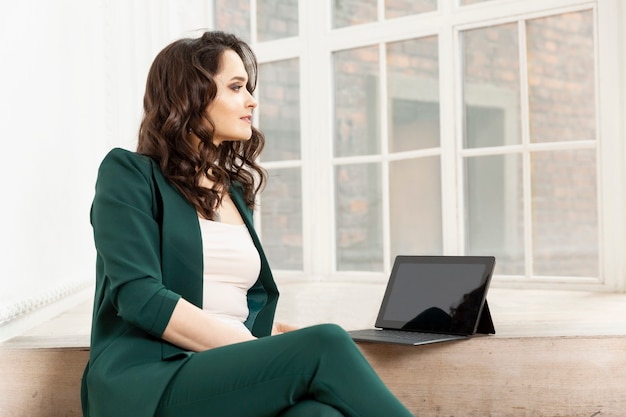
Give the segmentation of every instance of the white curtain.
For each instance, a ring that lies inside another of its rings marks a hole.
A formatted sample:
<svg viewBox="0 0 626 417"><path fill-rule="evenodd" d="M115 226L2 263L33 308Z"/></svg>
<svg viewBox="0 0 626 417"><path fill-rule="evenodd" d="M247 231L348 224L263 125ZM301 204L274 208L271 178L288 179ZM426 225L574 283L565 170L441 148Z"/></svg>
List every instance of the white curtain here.
<svg viewBox="0 0 626 417"><path fill-rule="evenodd" d="M89 212L98 164L108 149L117 146L131 149L135 146L146 74L154 55L176 37L195 36L197 30L210 27L212 22L211 1L199 0L21 0L0 5L0 128L3 159L0 163L0 187L2 194L0 216L0 329L14 319L90 286L93 282L95 255L89 221Z"/></svg>

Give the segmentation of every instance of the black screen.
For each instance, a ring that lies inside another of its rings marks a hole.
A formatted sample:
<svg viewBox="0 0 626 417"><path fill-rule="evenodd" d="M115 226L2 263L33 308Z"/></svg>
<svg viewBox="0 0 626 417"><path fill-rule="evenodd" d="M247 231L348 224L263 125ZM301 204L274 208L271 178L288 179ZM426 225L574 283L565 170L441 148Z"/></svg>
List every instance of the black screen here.
<svg viewBox="0 0 626 417"><path fill-rule="evenodd" d="M471 334L475 332L480 312L483 304L495 261L493 257L476 257L470 256L442 257L397 256L376 325L377 327L457 334Z"/></svg>

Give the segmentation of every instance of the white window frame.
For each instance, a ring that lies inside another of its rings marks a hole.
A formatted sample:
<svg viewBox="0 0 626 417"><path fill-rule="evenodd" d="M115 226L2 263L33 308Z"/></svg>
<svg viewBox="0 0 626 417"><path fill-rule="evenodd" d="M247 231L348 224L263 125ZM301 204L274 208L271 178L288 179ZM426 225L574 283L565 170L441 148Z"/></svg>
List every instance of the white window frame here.
<svg viewBox="0 0 626 417"><path fill-rule="evenodd" d="M301 160L264 163L267 169L302 166L303 208L303 271L274 271L277 279L283 282L304 281L308 282L329 281L384 282L388 276L390 266L385 255L385 270L381 272L339 272L335 267L334 209L333 172L336 161L333 157L333 121L332 52L428 36L439 36L440 109L441 113L442 190L457 190L457 194L443 192L443 218L444 254L457 254L463 252L462 215L462 193L456 185L460 178L459 172L462 106L461 64L459 38L459 31L531 18L589 9L596 10L596 89L597 129L598 185L600 277L592 280L549 279L538 282L526 279L503 279L497 276L493 283L500 286L623 291L626 287L625 265L626 199L625 178L626 149L623 144L626 86L623 75L626 70L626 56L623 39L626 9L619 0L496 0L460 7L455 0L439 0L439 11L337 29L330 29L331 1L317 2L299 0L299 36L257 44L255 37L255 0L251 9L252 44L261 63L298 58L300 63L301 136L302 150ZM381 143L387 143L386 118L381 117ZM388 206L388 184L383 183L384 206ZM384 0L379 0L379 14L384 12ZM383 83L385 69L381 67L381 83ZM386 236L384 242L386 252L389 245ZM377 160L385 160L382 153ZM255 221L261 222L258 213Z"/></svg>
<svg viewBox="0 0 626 417"><path fill-rule="evenodd" d="M598 122L596 139L568 142L531 143L529 129L525 123L529 118L529 110L526 65L527 67L526 40L523 26L526 21L565 13L587 11L596 14L595 2L586 2L572 6L553 8L493 19L488 26L512 23L516 23L518 27L519 39L519 52L521 91L521 144L511 145L508 150L501 146L492 149L494 153L500 155L509 151L515 154L521 154L524 167L523 187L524 197L524 224L525 234L524 238L525 270L533 270L532 264L533 242L532 236L531 213L532 208L530 155L534 151L588 149L596 151L596 160L600 168L602 159L599 150L602 139ZM599 265L599 277L579 277L541 276L537 278L522 276L513 276L499 277L500 282L530 286L550 287L555 284L563 283L574 286L591 286L602 285L603 267L601 246L603 238L602 200L598 195L598 223ZM457 167L462 166L463 157L478 155L490 155L490 149L462 149L462 135L459 131L457 135ZM460 35L463 31L485 27L485 22L473 22L458 25L454 28L455 36L455 42L459 43ZM458 187L458 212L459 220L463 219L464 212L462 188ZM598 82L598 57L596 56L596 71L595 78L596 93L599 91ZM463 105L463 98L458 95L463 93L458 88L456 92L457 105ZM598 43L598 25L594 24L596 52ZM459 232L461 251L463 248L463 228ZM463 182L462 173L458 172L458 178L459 184ZM457 45L455 57L460 57L460 49ZM458 70L458 83L462 85L461 74ZM602 188L602 183L598 178L598 190ZM600 109L596 103L596 115L599 115ZM458 126L462 126L462 120L457 118ZM460 69L463 65L459 63L456 67ZM458 110L458 115L462 116L462 110Z"/></svg>

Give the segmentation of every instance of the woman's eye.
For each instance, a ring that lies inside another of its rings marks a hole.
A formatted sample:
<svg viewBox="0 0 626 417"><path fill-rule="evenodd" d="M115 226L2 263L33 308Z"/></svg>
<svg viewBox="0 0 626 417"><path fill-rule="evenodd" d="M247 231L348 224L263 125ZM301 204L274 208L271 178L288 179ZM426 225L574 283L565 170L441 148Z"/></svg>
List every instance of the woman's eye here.
<svg viewBox="0 0 626 417"><path fill-rule="evenodd" d="M238 91L242 88L244 87L241 85L234 85L230 87L232 88L231 89L235 90L233 91Z"/></svg>

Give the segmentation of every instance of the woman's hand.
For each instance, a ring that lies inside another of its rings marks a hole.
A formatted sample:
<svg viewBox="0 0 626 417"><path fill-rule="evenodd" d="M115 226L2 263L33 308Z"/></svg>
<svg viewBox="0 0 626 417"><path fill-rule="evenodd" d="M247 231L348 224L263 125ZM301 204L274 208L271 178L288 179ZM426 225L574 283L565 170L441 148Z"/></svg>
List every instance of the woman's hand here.
<svg viewBox="0 0 626 417"><path fill-rule="evenodd" d="M298 329L298 327L290 325L284 323L274 322L272 329L272 335L276 335L296 330Z"/></svg>
<svg viewBox="0 0 626 417"><path fill-rule="evenodd" d="M163 339L184 349L198 352L218 347L255 339L250 333L246 333L230 325L216 319L207 314L201 309L182 298L178 300L168 324L162 336Z"/></svg>

